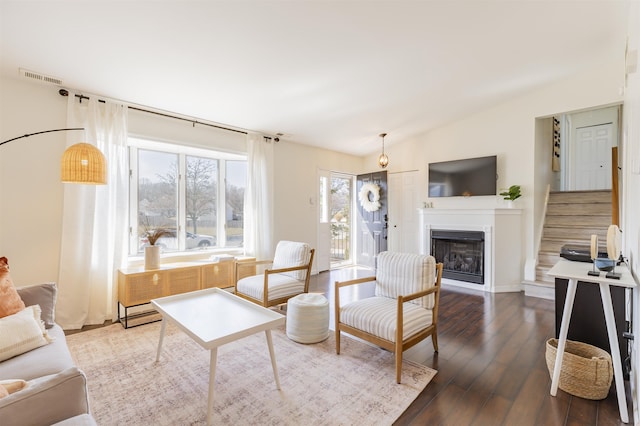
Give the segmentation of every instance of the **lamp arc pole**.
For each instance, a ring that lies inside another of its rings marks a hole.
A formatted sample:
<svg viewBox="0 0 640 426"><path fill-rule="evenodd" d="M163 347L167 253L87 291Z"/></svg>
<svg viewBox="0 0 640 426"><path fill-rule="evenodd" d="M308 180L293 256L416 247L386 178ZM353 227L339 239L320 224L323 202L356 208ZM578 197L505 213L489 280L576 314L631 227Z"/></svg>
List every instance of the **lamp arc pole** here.
<svg viewBox="0 0 640 426"><path fill-rule="evenodd" d="M86 130L83 128L64 128L62 129L55 129L42 131L23 135L1 142L0 145L2 145L19 139L41 134L53 132L65 131Z"/></svg>
<svg viewBox="0 0 640 426"><path fill-rule="evenodd" d="M64 153L61 162L61 180L65 183L72 183L101 185L106 184L106 160L102 152L96 147L90 144L81 142L73 145L67 148ZM1 142L0 146L13 141L36 135L54 132L86 130L83 128L62 128L37 132L23 135Z"/></svg>

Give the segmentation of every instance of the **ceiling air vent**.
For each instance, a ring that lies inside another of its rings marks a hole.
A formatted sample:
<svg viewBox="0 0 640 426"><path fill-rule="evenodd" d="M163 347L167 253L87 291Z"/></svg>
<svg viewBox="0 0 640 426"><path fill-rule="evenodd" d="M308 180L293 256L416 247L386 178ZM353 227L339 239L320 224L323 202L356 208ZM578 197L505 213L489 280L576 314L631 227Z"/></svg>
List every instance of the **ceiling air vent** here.
<svg viewBox="0 0 640 426"><path fill-rule="evenodd" d="M31 79L44 83L52 84L57 85L62 85L63 83L61 79L43 74L41 73L35 72L20 68L19 71L21 76L26 78Z"/></svg>

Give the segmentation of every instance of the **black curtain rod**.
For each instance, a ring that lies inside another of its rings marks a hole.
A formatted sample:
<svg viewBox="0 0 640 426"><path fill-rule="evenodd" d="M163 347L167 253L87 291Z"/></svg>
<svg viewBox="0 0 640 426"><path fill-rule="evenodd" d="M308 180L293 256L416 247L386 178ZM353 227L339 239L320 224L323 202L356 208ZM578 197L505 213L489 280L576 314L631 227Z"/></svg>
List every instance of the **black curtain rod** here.
<svg viewBox="0 0 640 426"><path fill-rule="evenodd" d="M205 125L211 127L218 128L224 130L231 131L247 135L247 132L245 131L229 128L212 124L201 122L194 120L176 116L168 114L144 109L128 105L128 108L134 110L147 113L184 121L191 122L195 128L195 124ZM69 94L68 90L64 89L60 89L58 93L62 96L68 96ZM89 97L79 94L75 94L74 96L80 99L80 103L84 99L90 99ZM266 139L272 139L271 137L267 136L262 136ZM99 102L105 103L105 100L99 100Z"/></svg>
<svg viewBox="0 0 640 426"><path fill-rule="evenodd" d="M86 130L83 128L64 128L62 129L56 129L37 132L23 135L4 141L0 143L0 145L2 145L18 139L24 138L40 134L48 133L52 132L67 131L82 130Z"/></svg>

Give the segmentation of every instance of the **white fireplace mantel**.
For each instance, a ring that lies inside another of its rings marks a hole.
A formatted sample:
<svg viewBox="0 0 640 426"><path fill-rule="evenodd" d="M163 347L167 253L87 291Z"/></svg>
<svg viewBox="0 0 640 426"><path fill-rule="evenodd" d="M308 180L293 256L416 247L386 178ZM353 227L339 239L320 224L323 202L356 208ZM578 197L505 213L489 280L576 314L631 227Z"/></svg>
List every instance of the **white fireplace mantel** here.
<svg viewBox="0 0 640 426"><path fill-rule="evenodd" d="M509 208L499 209L440 209L428 208L419 210L420 226L420 253L425 254L430 254L431 246L431 230L483 231L485 235L484 272L484 285L464 282L443 278L443 284L463 287L490 292L515 292L523 290L522 277L523 266L522 252L522 210Z"/></svg>

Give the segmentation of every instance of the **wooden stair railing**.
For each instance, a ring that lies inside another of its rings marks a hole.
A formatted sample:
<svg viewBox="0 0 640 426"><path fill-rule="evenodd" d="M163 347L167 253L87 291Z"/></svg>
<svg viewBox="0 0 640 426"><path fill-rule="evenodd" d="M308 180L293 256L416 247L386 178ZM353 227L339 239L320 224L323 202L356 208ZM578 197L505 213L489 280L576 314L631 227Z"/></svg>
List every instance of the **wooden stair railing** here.
<svg viewBox="0 0 640 426"><path fill-rule="evenodd" d="M612 148L612 160L611 164L612 170L612 192L611 190L612 198L612 217L611 224L619 225L619 192L618 153L618 146Z"/></svg>

